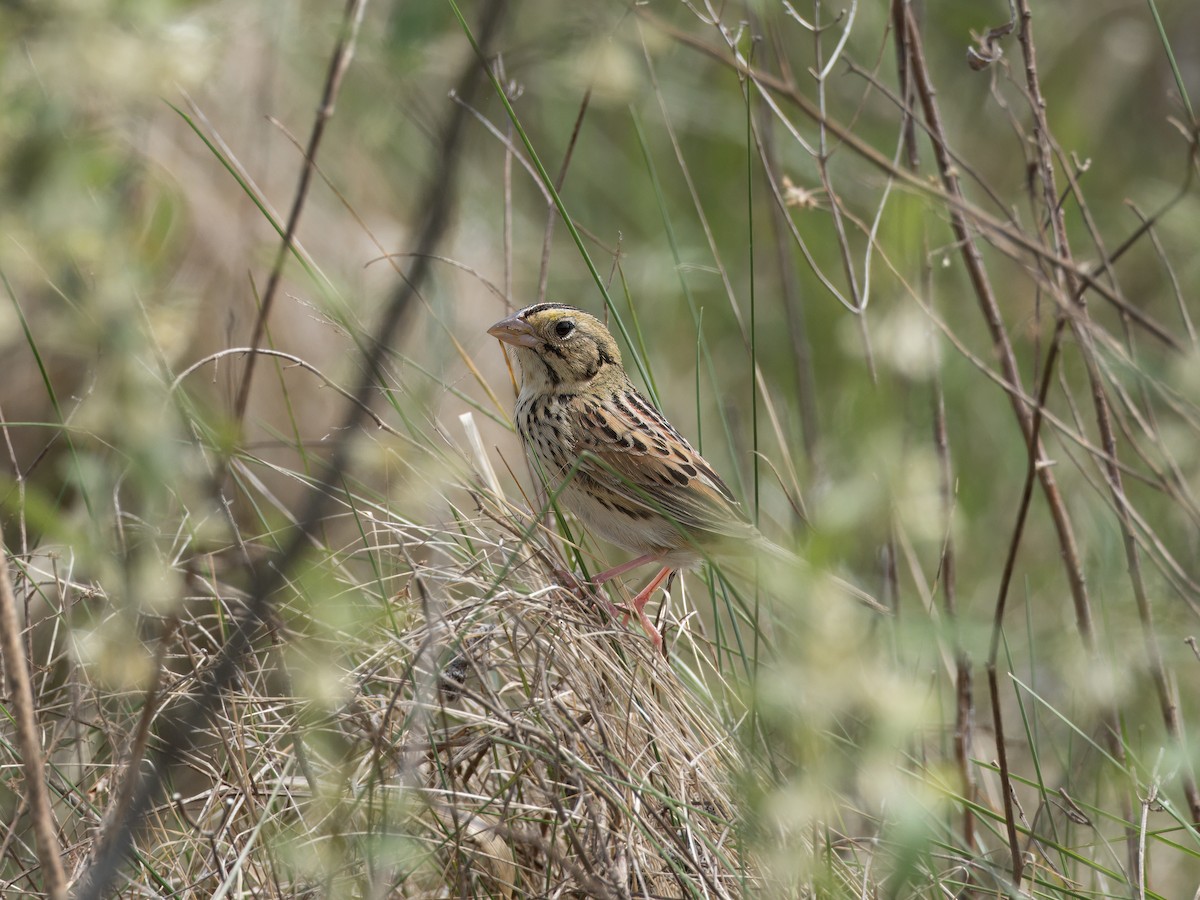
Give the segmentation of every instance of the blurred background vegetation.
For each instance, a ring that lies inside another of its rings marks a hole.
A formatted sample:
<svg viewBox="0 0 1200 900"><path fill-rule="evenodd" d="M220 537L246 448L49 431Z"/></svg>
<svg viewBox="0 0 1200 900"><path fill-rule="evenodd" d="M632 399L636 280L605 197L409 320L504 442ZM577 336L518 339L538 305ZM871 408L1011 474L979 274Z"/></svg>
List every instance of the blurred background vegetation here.
<svg viewBox="0 0 1200 900"><path fill-rule="evenodd" d="M1015 806L1006 810L984 662L1029 460L923 126L911 129L920 164L910 178L892 3L567 3L527 0L510 4L489 54L516 121L488 83L469 104L449 235L388 345L370 400L390 430L364 423L330 516L273 602L274 632L256 638L255 655L282 654L236 686L281 717L270 737L213 726L213 762L172 772L173 788L211 814L254 767L231 748L273 744L253 790L270 795L293 741L308 743L317 800L336 809L363 758L345 723L385 667L417 684L420 628L435 631L420 572L447 605L501 591L515 539L487 523L474 502L489 458L516 522L539 507L510 425L512 382L489 324L542 297L580 306L625 325L630 372L730 483L769 537L861 586L894 610L888 618L855 611L814 582L764 585L755 622L727 622L711 579L691 576L666 616L679 640L672 663L630 665L629 680L690 696L712 719L680 731L737 735L716 765L734 808L704 807L738 836L738 888L677 873L671 886L607 882L614 895L695 896L734 893L924 896L1027 891L1040 896L1189 896L1200 877L1200 841L1186 794L1197 742L1200 369L1193 321L1199 276L1194 99L1200 84L1200 6L1189 0L1070 0L1033 4L1032 39L1073 260L1125 308L1089 290L1091 348L1068 326L1051 378L1041 435L1075 538L1095 630L1088 646L1046 495L1035 487L1008 590L997 681ZM411 262L456 85L475 54L451 2L363 3L358 24L334 3L0 2L1 524L20 598L67 872L80 873L133 754L127 739L146 706L165 709L222 646L260 567L288 540L346 418L346 391L369 375L361 355ZM1009 225L1006 234L967 214L1028 397L1045 370L1066 288L1032 245L1054 246L1018 32L984 38L1012 15L998 2L912 5L946 135L970 207ZM210 896L219 888L276 896L595 895L577 872L540 885L528 870L484 884L445 862L463 852L461 828L426 843L401 827L355 832L350 815L279 820L238 807L213 833L158 805L121 890ZM213 355L249 345L339 34L353 45L262 345L304 360L260 357L244 423L233 415L245 355ZM12 896L42 890L6 729L2 875ZM1139 610L1088 378L1092 358L1108 403L1148 600ZM525 139L547 169L611 299L609 305L531 165ZM824 130L787 96L786 83L843 130ZM375 739L400 748L422 724L408 720ZM1008 824L1018 838L1024 880L1015 886ZM1177 705L1180 733L1169 735L1162 698ZM429 853L382 846L402 832ZM474 450L459 417L469 412L482 437ZM486 4L462 5L472 29ZM734 53L769 80L748 80ZM948 450L934 440L941 407ZM279 825L257 844L257 822Z"/></svg>

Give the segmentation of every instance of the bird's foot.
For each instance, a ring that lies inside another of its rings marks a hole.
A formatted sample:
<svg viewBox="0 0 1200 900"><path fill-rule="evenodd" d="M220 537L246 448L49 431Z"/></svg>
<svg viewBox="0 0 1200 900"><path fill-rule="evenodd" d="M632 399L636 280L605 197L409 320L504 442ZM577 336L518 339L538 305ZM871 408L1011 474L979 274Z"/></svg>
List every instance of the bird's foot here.
<svg viewBox="0 0 1200 900"><path fill-rule="evenodd" d="M659 632L644 611L645 606L654 592L668 575L674 577L675 571L665 567L641 592L632 599L629 605L615 605L607 598L600 586L612 576L612 572L607 572L588 580L581 579L565 569L556 567L551 571L556 580L566 589L572 592L582 601L598 602L615 618L619 618L622 626L627 626L632 616L636 615L641 626L657 650L666 653L664 642Z"/></svg>
<svg viewBox="0 0 1200 900"><path fill-rule="evenodd" d="M614 618L622 615L622 610L612 604L603 593L595 581L580 579L571 572L561 567L554 567L551 572L559 584L572 593L582 602L597 602L607 610ZM625 610L623 622L628 622L629 611Z"/></svg>
<svg viewBox="0 0 1200 900"><path fill-rule="evenodd" d="M650 619L644 612L644 608L653 594L669 575L673 580L676 571L668 567L664 567L647 586L632 599L631 604L643 629L656 648L666 655L666 648L661 636Z"/></svg>

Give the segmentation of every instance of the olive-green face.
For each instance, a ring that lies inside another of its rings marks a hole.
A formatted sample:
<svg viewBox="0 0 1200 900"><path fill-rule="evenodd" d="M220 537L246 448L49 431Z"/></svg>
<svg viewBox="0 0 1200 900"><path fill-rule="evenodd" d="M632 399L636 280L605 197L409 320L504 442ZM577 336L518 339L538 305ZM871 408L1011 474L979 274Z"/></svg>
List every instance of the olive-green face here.
<svg viewBox="0 0 1200 900"><path fill-rule="evenodd" d="M593 316L574 307L547 303L528 307L492 326L489 333L514 347L526 382L546 380L552 388L573 389L592 381L603 374L621 371L620 354L616 342L603 324Z"/></svg>

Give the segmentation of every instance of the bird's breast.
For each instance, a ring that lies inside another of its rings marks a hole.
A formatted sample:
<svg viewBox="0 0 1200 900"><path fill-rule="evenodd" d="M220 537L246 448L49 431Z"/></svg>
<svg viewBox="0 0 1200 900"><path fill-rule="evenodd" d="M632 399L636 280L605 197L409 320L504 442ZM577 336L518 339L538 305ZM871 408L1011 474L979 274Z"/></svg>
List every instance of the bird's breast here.
<svg viewBox="0 0 1200 900"><path fill-rule="evenodd" d="M564 478L575 461L573 429L568 411L568 405L573 396L550 393L527 394L522 392L516 405L516 419L519 432L528 451L534 456L546 475L552 482Z"/></svg>
<svg viewBox="0 0 1200 900"><path fill-rule="evenodd" d="M528 453L548 488L562 505L581 519L590 532L610 542L640 554L651 553L669 556L673 565L680 567L692 565L700 558L672 523L647 507L643 501L578 469L579 455L576 428L581 419L573 413L572 405L582 402L574 393L522 391L516 405L516 424ZM619 443L622 435L615 435L614 440Z"/></svg>

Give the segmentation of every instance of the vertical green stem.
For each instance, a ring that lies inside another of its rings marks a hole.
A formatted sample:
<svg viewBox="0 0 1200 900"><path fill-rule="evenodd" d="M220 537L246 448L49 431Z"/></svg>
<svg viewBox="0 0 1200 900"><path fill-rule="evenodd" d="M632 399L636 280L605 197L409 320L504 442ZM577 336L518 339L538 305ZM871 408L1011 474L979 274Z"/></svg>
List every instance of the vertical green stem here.
<svg viewBox="0 0 1200 900"><path fill-rule="evenodd" d="M751 352L751 373L757 372L755 276L754 255L754 239L753 168L755 155L752 128L752 94L743 80L743 89L746 106L747 222L748 240L750 346ZM752 469L754 496L753 517L756 527L760 520L760 498L758 412L758 391L752 374L751 383L751 409L752 431Z"/></svg>

